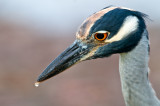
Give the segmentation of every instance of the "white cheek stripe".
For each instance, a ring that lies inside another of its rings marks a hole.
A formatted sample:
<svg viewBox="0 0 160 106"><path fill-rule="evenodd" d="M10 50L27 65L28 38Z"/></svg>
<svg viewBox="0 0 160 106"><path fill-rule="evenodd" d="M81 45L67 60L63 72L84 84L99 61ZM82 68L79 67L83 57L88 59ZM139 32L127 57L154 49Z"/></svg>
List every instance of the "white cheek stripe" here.
<svg viewBox="0 0 160 106"><path fill-rule="evenodd" d="M110 39L105 41L106 43L110 43L116 41L118 41L127 36L132 32L135 32L133 31L137 30L138 26L138 21L139 21L137 17L133 16L129 16L125 18L127 19L124 20L124 22L122 26L116 35L115 35Z"/></svg>

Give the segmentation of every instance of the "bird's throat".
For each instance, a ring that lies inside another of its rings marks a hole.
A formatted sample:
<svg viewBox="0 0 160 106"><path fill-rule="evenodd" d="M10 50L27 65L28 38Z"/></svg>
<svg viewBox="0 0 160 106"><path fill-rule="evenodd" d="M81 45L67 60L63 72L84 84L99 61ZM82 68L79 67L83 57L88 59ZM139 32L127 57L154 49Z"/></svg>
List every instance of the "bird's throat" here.
<svg viewBox="0 0 160 106"><path fill-rule="evenodd" d="M155 95L154 91L152 88L148 79L148 75L149 67L148 69L149 53L148 48L149 42L146 36L147 32L148 31L145 31L138 45L131 51L127 53L124 53L120 54L119 67L120 74L122 86L122 90L126 105L129 106L160 106L159 102L156 96Z"/></svg>

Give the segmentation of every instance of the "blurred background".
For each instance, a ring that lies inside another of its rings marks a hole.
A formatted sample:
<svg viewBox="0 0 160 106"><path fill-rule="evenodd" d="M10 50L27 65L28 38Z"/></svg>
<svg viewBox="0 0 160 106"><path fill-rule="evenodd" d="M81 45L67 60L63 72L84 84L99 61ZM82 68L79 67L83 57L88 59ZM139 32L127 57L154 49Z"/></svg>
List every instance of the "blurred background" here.
<svg viewBox="0 0 160 106"><path fill-rule="evenodd" d="M148 28L150 35L151 46L150 61L150 66L151 72L149 76L153 86L156 91L159 98L160 98L160 64L159 66L160 58L160 35L159 37L160 29L160 13L159 15L160 7L160 1L156 0L117 0L54 0L0 0L0 105L3 106L124 106L124 102L121 91L120 79L118 69L118 54L105 59L100 59L83 62L74 66L71 68L55 77L48 80L40 84L39 88L33 87L36 80L39 75L53 59L74 41L76 32L79 26L83 21L86 18L93 13L109 5L128 7L145 13L149 15L152 21L147 21Z"/></svg>

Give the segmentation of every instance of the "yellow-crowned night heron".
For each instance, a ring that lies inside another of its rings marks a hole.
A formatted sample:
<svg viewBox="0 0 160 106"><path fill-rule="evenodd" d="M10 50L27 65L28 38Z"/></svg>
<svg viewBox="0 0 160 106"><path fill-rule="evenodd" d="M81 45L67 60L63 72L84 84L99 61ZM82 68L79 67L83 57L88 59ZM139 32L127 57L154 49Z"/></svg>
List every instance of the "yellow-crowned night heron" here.
<svg viewBox="0 0 160 106"><path fill-rule="evenodd" d="M149 67L148 69L149 53L149 40L144 18L147 16L140 12L131 9L120 7L114 7L110 6L103 9L95 13L89 17L84 21L80 27L78 32L76 34L77 39L74 42L74 43L55 59L44 71L37 80L37 83L39 83L58 74L76 63L87 60L107 57L113 54L119 53L120 55L119 64L119 68L122 86L122 90L126 105L129 106L160 106L160 103L154 92L148 79L148 75Z"/></svg>

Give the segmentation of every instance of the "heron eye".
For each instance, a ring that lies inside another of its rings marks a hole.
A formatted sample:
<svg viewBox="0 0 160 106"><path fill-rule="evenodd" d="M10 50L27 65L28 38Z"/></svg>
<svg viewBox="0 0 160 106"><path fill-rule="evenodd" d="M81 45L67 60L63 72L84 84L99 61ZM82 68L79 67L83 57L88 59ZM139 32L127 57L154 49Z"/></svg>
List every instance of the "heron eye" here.
<svg viewBox="0 0 160 106"><path fill-rule="evenodd" d="M110 32L105 32L107 33L97 33L94 35L95 39L97 39L99 41L103 41L108 37L109 33Z"/></svg>

